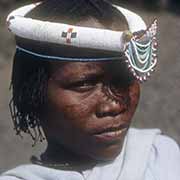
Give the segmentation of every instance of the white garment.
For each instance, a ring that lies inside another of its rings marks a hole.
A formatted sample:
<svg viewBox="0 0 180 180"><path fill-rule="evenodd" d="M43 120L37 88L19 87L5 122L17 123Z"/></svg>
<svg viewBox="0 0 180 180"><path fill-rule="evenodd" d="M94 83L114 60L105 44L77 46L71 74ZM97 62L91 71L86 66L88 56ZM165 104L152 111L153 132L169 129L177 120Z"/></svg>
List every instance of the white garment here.
<svg viewBox="0 0 180 180"><path fill-rule="evenodd" d="M5 173L0 176L0 180L180 180L180 150L176 142L168 137L161 135L160 130L140 130L131 128L129 131L121 153L115 160L110 163L102 163L97 165L92 169L84 171L83 175L78 172L74 171L70 171L58 170L37 165L24 165L16 168Z"/></svg>

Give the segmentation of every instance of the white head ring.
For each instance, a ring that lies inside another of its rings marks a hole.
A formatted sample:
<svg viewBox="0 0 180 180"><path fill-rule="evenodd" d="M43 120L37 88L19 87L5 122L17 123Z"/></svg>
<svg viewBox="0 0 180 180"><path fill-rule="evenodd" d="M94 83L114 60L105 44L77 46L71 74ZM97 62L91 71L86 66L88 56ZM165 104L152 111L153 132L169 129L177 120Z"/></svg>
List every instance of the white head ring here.
<svg viewBox="0 0 180 180"><path fill-rule="evenodd" d="M129 69L133 74L135 78L141 82L146 81L147 79L154 70L157 63L157 20L154 20L152 24L148 28L142 18L138 15L128 10L118 6L112 5L119 10L123 14L127 21L130 30L122 32L103 29L75 26L74 25L51 22L43 21L25 17L25 15L41 3L41 2L24 6L15 10L7 16L7 21L9 30L17 36L27 39L32 40L57 44L82 48L88 48L95 49L118 52L124 52L127 58L126 62ZM16 46L18 49L27 53L44 58L50 59L63 60L67 60L71 61L76 60L83 61L87 61L87 59L82 57L83 58L67 58L52 56L45 55L36 53L28 50L23 47ZM89 59L88 61L109 60L116 60L120 57L113 57L111 58L105 58Z"/></svg>

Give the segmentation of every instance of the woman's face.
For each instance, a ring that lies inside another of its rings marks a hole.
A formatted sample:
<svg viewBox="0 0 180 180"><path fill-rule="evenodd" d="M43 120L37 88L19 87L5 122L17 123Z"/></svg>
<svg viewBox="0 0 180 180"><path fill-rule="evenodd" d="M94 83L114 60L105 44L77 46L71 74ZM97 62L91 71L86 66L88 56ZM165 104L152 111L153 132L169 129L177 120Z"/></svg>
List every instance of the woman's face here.
<svg viewBox="0 0 180 180"><path fill-rule="evenodd" d="M63 63L57 62L51 64L51 76L48 82L48 104L47 111L45 115L46 119L43 126L48 142L54 142L56 145L63 146L76 154L96 160L110 160L116 157L120 153L125 136L131 123L132 117L136 109L138 103L140 90L139 89L139 85L131 76L123 63L120 61L98 62L75 62Z"/></svg>

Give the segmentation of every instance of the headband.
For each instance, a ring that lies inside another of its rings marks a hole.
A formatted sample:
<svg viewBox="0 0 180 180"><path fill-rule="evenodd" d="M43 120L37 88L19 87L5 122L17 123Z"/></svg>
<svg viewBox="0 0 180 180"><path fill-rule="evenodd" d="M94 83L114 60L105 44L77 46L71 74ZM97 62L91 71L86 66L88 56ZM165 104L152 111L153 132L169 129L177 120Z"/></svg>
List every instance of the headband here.
<svg viewBox="0 0 180 180"><path fill-rule="evenodd" d="M156 38L157 30L157 19L147 28L145 23L140 16L128 10L118 6L112 5L119 10L124 16L128 22L129 30L121 32L104 29L93 28L76 26L68 24L58 23L38 20L30 18L26 18L25 15L32 10L42 2L30 4L13 11L7 18L7 22L9 30L17 36L31 40L35 40L37 41L77 47L82 48L86 48L95 49L118 52L124 52L127 58L126 61L128 67L133 74L135 78L141 82L147 80L154 68L157 63L157 42ZM93 61L116 60L121 57L103 58L68 58L52 56L45 55L30 51L22 47L17 46L17 49L26 53L43 58L51 60L80 61Z"/></svg>

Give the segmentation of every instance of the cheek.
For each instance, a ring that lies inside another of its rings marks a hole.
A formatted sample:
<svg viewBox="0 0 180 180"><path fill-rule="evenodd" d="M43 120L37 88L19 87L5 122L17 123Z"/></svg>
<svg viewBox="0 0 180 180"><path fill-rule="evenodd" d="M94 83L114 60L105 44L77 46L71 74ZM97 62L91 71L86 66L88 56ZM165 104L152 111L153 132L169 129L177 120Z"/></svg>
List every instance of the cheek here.
<svg viewBox="0 0 180 180"><path fill-rule="evenodd" d="M50 112L54 119L61 121L62 123L69 123L69 125L78 127L79 128L83 128L87 124L89 119L91 119L94 113L95 109L96 101L94 97L94 95L86 95L88 94L83 95L73 91L67 90L51 85L48 90L48 108ZM63 122L62 118L63 120L64 118L65 122Z"/></svg>
<svg viewBox="0 0 180 180"><path fill-rule="evenodd" d="M94 110L96 106L97 96L95 93L91 93L88 95L84 95L71 91L60 88L52 84L48 89L48 107L46 120L47 124L44 124L44 128L46 136L49 142L52 139L76 151L76 149L80 149L84 147L87 141L88 132L92 127L92 120L94 117ZM75 144L74 142L79 142ZM71 145L73 144L73 148Z"/></svg>

